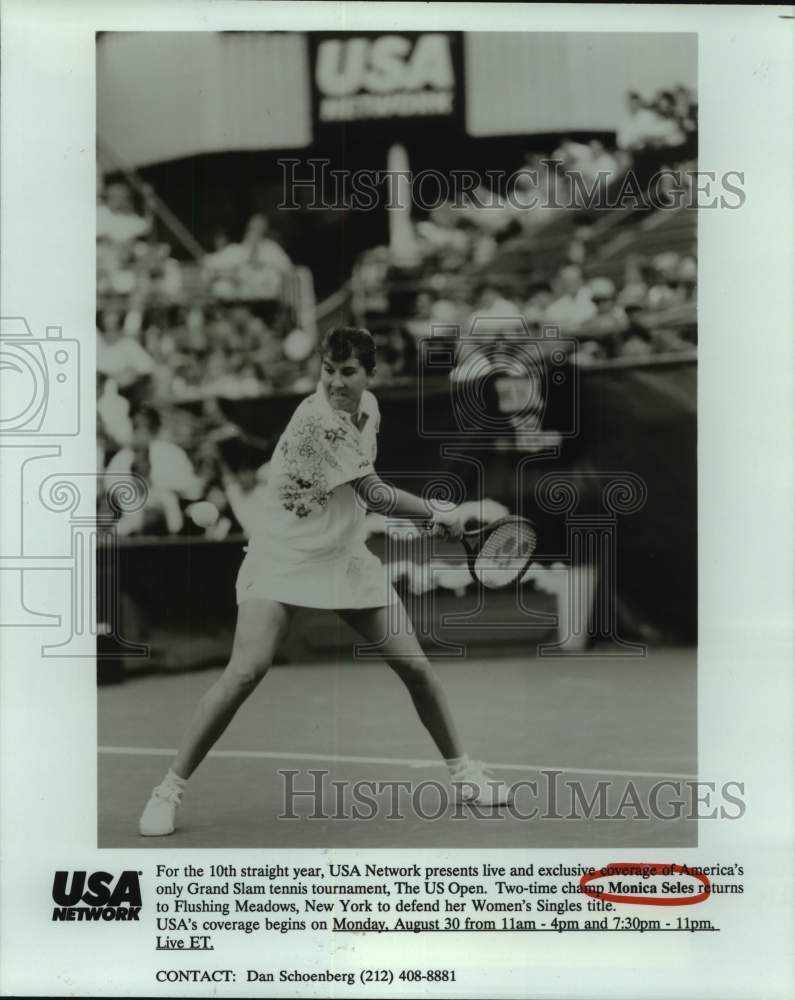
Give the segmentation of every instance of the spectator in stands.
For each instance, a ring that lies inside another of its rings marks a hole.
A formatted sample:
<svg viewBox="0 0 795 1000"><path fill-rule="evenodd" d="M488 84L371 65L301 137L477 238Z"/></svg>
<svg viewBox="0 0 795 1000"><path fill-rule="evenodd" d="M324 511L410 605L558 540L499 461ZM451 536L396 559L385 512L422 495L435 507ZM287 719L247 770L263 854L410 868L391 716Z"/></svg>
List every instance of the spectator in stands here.
<svg viewBox="0 0 795 1000"><path fill-rule="evenodd" d="M605 145L599 139L591 139L588 145L589 154L580 165L581 172L586 180L592 183L598 179L602 183L609 184L617 175L619 167L616 157L606 149Z"/></svg>
<svg viewBox="0 0 795 1000"><path fill-rule="evenodd" d="M113 183L108 186L107 191L99 196L97 207L96 249L97 255L97 287L99 295L108 294L123 296L146 293L146 288L139 289L139 264L134 247L152 230L152 199L151 188L147 188L145 194L145 215L136 214L129 188L124 183Z"/></svg>
<svg viewBox="0 0 795 1000"><path fill-rule="evenodd" d="M167 301L173 301L179 299L182 291L182 272L180 264L172 255L172 247L167 243L162 243L154 246L151 253L150 278L152 285L152 292L157 296Z"/></svg>
<svg viewBox="0 0 795 1000"><path fill-rule="evenodd" d="M695 297L695 293L697 277L697 262L694 256L685 255L680 259L677 271L677 278L680 284L685 290L685 299L690 300Z"/></svg>
<svg viewBox="0 0 795 1000"><path fill-rule="evenodd" d="M540 328L547 319L547 311L553 300L552 286L547 281L540 281L531 285L523 311L524 316L531 330Z"/></svg>
<svg viewBox="0 0 795 1000"><path fill-rule="evenodd" d="M674 252L669 251L656 255L653 262L654 279L648 292L647 301L649 308L654 309L666 308L676 303L678 280L677 276L680 263L679 255Z"/></svg>
<svg viewBox="0 0 795 1000"><path fill-rule="evenodd" d="M97 239L96 246L96 292L98 301L106 296L114 294L113 275L118 263L118 255L116 249L106 240Z"/></svg>
<svg viewBox="0 0 795 1000"><path fill-rule="evenodd" d="M423 290L416 296L414 307L414 315L404 323L404 327L412 338L417 341L432 335L433 319L433 313L435 298L431 292Z"/></svg>
<svg viewBox="0 0 795 1000"><path fill-rule="evenodd" d="M466 210L466 217L469 223L476 228L477 234L473 234L473 244L479 234L487 234L494 238L506 232L514 221L514 211L512 206L497 188L491 189L482 184L477 190L470 209Z"/></svg>
<svg viewBox="0 0 795 1000"><path fill-rule="evenodd" d="M240 270L241 295L245 298L271 300L277 299L281 292L283 280L292 271L292 261L278 242L269 235L269 222L263 214L254 214L248 223L242 245L245 252L245 261Z"/></svg>
<svg viewBox="0 0 795 1000"><path fill-rule="evenodd" d="M536 233L560 216L561 210L560 206L567 203L567 193L563 191L563 172L556 168L550 157L537 154L529 154L524 158L527 166L518 172L515 191L511 199L514 209L514 219L518 219L523 231L529 234Z"/></svg>
<svg viewBox="0 0 795 1000"><path fill-rule="evenodd" d="M105 443L106 450L113 451L132 442L133 429L130 417L130 402L118 393L118 388L114 380L99 371L96 376L97 398L97 430Z"/></svg>
<svg viewBox="0 0 795 1000"><path fill-rule="evenodd" d="M497 239L492 234L483 232L478 234L473 241L471 257L472 263L475 268L483 268L493 260L496 255L498 247Z"/></svg>
<svg viewBox="0 0 795 1000"><path fill-rule="evenodd" d="M205 256L202 267L204 282L212 295L223 301L228 301L237 298L266 301L275 301L280 297L285 277L293 270L292 262L283 248L270 232L268 220L263 214L255 214L249 220L242 242L238 244L230 243L227 233L222 230L215 233L213 240L213 251Z"/></svg>
<svg viewBox="0 0 795 1000"><path fill-rule="evenodd" d="M451 325L459 328L463 323L470 310L470 302L467 282L464 280L442 288L438 291L438 295L433 305L432 316L435 325Z"/></svg>
<svg viewBox="0 0 795 1000"><path fill-rule="evenodd" d="M588 284L595 311L594 316L578 330L578 350L576 356L576 362L582 365L605 361L617 355L621 350L623 335L630 325L625 312L617 303L614 283L607 277L597 277Z"/></svg>
<svg viewBox="0 0 795 1000"><path fill-rule="evenodd" d="M477 293L475 308L470 314L466 327L461 333L465 336L486 336L495 335L500 336L507 333L523 331L524 327L521 318L521 311L515 303L504 295L501 287L491 279L481 283Z"/></svg>
<svg viewBox="0 0 795 1000"><path fill-rule="evenodd" d="M357 313L367 318L386 313L388 309L388 299L385 288L386 278L390 264L389 248L385 247L375 247L362 255L354 270L354 307Z"/></svg>
<svg viewBox="0 0 795 1000"><path fill-rule="evenodd" d="M204 311L199 310L202 319L195 320L204 326L209 342L219 345L227 352L242 349L245 343L243 333L232 320L228 309L224 307L211 307Z"/></svg>
<svg viewBox="0 0 795 1000"><path fill-rule="evenodd" d="M594 277L588 284L591 300L595 307L595 314L591 322L596 322L599 317L610 316L623 317L623 310L616 306L616 290L614 282L608 277Z"/></svg>
<svg viewBox="0 0 795 1000"><path fill-rule="evenodd" d="M641 308L645 306L648 289L648 280L647 269L642 258L635 253L627 257L624 266L623 284L617 298L618 304L626 309L628 306Z"/></svg>
<svg viewBox="0 0 795 1000"><path fill-rule="evenodd" d="M131 245L134 240L142 238L150 231L152 224L150 196L145 201L146 215L137 214L134 207L130 190L126 184L119 182L108 184L101 202L97 205L96 234L98 240L106 240L113 244ZM146 194L151 195L151 188L147 188Z"/></svg>
<svg viewBox="0 0 795 1000"><path fill-rule="evenodd" d="M623 358L644 358L650 356L654 353L651 334L648 328L638 322L631 322L630 326L619 350L619 356Z"/></svg>
<svg viewBox="0 0 795 1000"><path fill-rule="evenodd" d="M204 372L202 366L197 358L191 355L179 355L175 364L171 389L171 396L175 402L184 402L203 399L205 394L203 387Z"/></svg>
<svg viewBox="0 0 795 1000"><path fill-rule="evenodd" d="M560 162L564 171L580 171L591 162L592 156L589 145L575 141L566 135L552 155L552 159Z"/></svg>
<svg viewBox="0 0 795 1000"><path fill-rule="evenodd" d="M558 297L547 307L546 320L559 326L565 330L574 330L591 319L596 313L589 287L584 283L581 266L570 264L560 269L556 282Z"/></svg>
<svg viewBox="0 0 795 1000"><path fill-rule="evenodd" d="M202 263L204 281L211 295L222 300L231 300L239 296L239 272L246 260L246 251L242 245L231 243L226 231L217 231L213 238L213 251L205 256Z"/></svg>
<svg viewBox="0 0 795 1000"><path fill-rule="evenodd" d="M226 355L222 349L216 349L207 360L202 386L205 395L231 399L254 397L261 393L262 387L254 366L241 351L231 355Z"/></svg>
<svg viewBox="0 0 795 1000"><path fill-rule="evenodd" d="M458 327L461 321L461 317L467 313L469 307L467 303L447 295L443 292L438 296L431 290L421 290L416 298L414 305L414 316L404 321L404 328L408 332L415 342L434 335L434 328L451 327Z"/></svg>
<svg viewBox="0 0 795 1000"><path fill-rule="evenodd" d="M602 330L608 332L620 333L627 329L628 322L625 310L616 302L616 290L613 281L606 277L597 277L590 282L591 299L597 311L589 323L589 328Z"/></svg>
<svg viewBox="0 0 795 1000"><path fill-rule="evenodd" d="M264 324L258 338L258 344L255 348L249 348L249 359L255 364L261 380L266 386L272 388L281 384L288 374L285 368L285 360L282 342L276 332Z"/></svg>
<svg viewBox="0 0 795 1000"><path fill-rule="evenodd" d="M566 254L566 259L568 263L581 267L585 264L587 252L585 243L575 237L569 244Z"/></svg>
<svg viewBox="0 0 795 1000"><path fill-rule="evenodd" d="M449 376L455 381L483 374L487 367L491 367L490 359L496 354L495 347L506 338L526 336L526 326L520 309L514 302L506 297L498 284L488 279L479 288L474 309L471 313L458 338L455 367Z"/></svg>
<svg viewBox="0 0 795 1000"><path fill-rule="evenodd" d="M648 144L656 148L675 147L683 146L685 139L685 134L680 124L676 111L676 103L674 95L669 91L660 91L656 97L654 105L656 120L653 132L649 139Z"/></svg>
<svg viewBox="0 0 795 1000"><path fill-rule="evenodd" d="M130 399L139 399L146 394L155 365L154 361L137 339L122 330L122 314L118 309L106 308L102 313L102 331L97 330L97 370L104 375L113 379L121 392Z"/></svg>
<svg viewBox="0 0 795 1000"><path fill-rule="evenodd" d="M640 94L632 90L627 96L627 115L618 127L616 135L616 146L621 150L630 153L644 149L658 133L660 127L658 117L654 111L645 106Z"/></svg>
<svg viewBox="0 0 795 1000"><path fill-rule="evenodd" d="M674 100L674 113L680 128L685 138L685 145L683 151L683 158L688 159L696 156L696 149L698 121L698 107L693 94L688 87L680 85L673 90Z"/></svg>
<svg viewBox="0 0 795 1000"><path fill-rule="evenodd" d="M466 230L459 225L458 213L451 205L443 204L429 211L427 219L417 222L415 227L421 250L426 257L448 255L453 259L457 257L463 262L468 255L470 244L470 236Z"/></svg>
<svg viewBox="0 0 795 1000"><path fill-rule="evenodd" d="M217 435L203 433L192 449L191 458L195 474L201 485L201 494L209 499L208 492L212 489L221 485L222 477L222 457L219 449ZM219 411L213 419L214 423L224 422L223 416ZM216 504L220 509L226 505L225 496L220 505Z"/></svg>
<svg viewBox="0 0 795 1000"><path fill-rule="evenodd" d="M514 207L515 211L522 213L541 201L543 193L543 185L541 179L541 174L544 169L541 155L537 153L525 152L523 166L517 170L513 178L513 187L510 200Z"/></svg>
<svg viewBox="0 0 795 1000"><path fill-rule="evenodd" d="M605 360L616 355L620 352L623 335L628 329L630 324L625 310L617 303L614 283L607 277L597 277L590 282L591 295L596 311L591 320L580 329L580 335L583 339L580 350L581 361L585 361L587 356L592 360Z"/></svg>
<svg viewBox="0 0 795 1000"><path fill-rule="evenodd" d="M132 417L133 430L130 444L120 449L107 465L106 476L111 482L115 475L139 474L145 481L150 490L143 510L123 515L118 524L120 534L149 533L179 533L184 523L180 500L195 501L202 496L202 483L196 475L192 463L182 448L162 436L162 423L160 415L154 408L146 406L135 411Z"/></svg>
<svg viewBox="0 0 795 1000"><path fill-rule="evenodd" d="M673 92L675 107L675 113L683 128L690 127L694 130L697 126L697 116L698 106L693 93L690 88L680 84L674 87Z"/></svg>
<svg viewBox="0 0 795 1000"><path fill-rule="evenodd" d="M138 277L134 252L131 246L127 245L121 246L111 244L107 241L98 241L99 259L105 272L100 278L101 283L105 288L106 294L116 296L131 296L137 291Z"/></svg>

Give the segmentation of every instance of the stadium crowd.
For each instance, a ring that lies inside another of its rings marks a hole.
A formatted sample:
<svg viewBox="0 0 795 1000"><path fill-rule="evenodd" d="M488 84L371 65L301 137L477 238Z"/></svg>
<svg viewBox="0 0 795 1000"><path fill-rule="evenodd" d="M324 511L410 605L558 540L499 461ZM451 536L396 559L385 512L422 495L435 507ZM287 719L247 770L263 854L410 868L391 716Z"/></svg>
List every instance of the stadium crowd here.
<svg viewBox="0 0 795 1000"><path fill-rule="evenodd" d="M697 140L697 106L692 91L681 85L646 99L634 91L627 95L627 113L617 127L614 148L595 138L583 143L564 135L555 151L529 154L515 176L519 191L512 197L481 187L465 204L450 202L433 209L402 235L400 247L376 247L361 256L353 275L353 308L358 320L374 331L379 345L379 377L384 380L414 374L419 339L454 329L462 342L487 317L489 333L497 338L520 330L530 337L541 337L544 326L557 326L565 334L575 334L579 345L575 360L581 365L693 349L695 341L696 252L694 227L689 246L652 252L637 250L623 254L618 275L615 266L600 268L604 232L599 225L600 209L583 201L599 179L605 194L621 188L630 170L637 186L628 190L644 192L655 172L662 178L657 195L676 196L685 204L692 198ZM532 264L518 268L506 263L506 251L519 245L537 253Z"/></svg>
<svg viewBox="0 0 795 1000"><path fill-rule="evenodd" d="M446 280L443 272L416 275L416 296L405 306L408 316L396 320L394 298L384 311L365 288L359 292L365 305L361 321L372 329L378 346L378 380L386 381L414 375L420 340L433 336L453 336L464 346L468 335L500 337L521 335L541 339L545 327L557 327L565 334L575 334L579 349L574 357L578 364L660 355L695 347L695 301L697 268L695 255L663 252L650 259L632 257L625 260L621 284L602 274L587 279L580 261L565 260L550 279L530 277L519 294L497 275L464 282L457 275ZM391 298L383 289L392 280L402 298L407 296L393 272L378 287L378 298Z"/></svg>
<svg viewBox="0 0 795 1000"><path fill-rule="evenodd" d="M313 335L300 327L286 291L295 266L261 214L252 215L236 244L225 231L215 234L212 251L189 263L177 261L169 244L156 240L156 194L144 184L137 203L128 184L117 180L97 188L97 409L98 465L109 477L137 471L151 487L145 509L121 519L118 529L125 534L206 533L210 538L248 529L267 473L271 439L249 440L225 418L222 401L312 390L319 374ZM449 376L464 379L472 359L490 355L488 345L467 343L468 334L486 332L492 344L517 335L539 340L550 325L574 336L578 348L572 359L581 365L607 363L692 349L695 343L696 250L626 253L616 267L600 269L601 240L593 217L577 206L550 207L574 174L617 184L630 168L647 180L654 168L687 165L695 157L697 109L691 91L678 86L646 100L636 93L628 94L626 115L617 127L613 149L597 138L582 142L566 136L549 155L528 154L524 203L535 207L517 209L495 191L482 190L479 205L443 205L412 221L401 247L374 247L357 260L351 282L350 315L373 332L377 346L376 385L416 376L421 341L442 331L456 340ZM211 499L222 513L216 526L195 529L186 513L199 498ZM520 271L501 266L505 249L516 244L539 251L540 263Z"/></svg>

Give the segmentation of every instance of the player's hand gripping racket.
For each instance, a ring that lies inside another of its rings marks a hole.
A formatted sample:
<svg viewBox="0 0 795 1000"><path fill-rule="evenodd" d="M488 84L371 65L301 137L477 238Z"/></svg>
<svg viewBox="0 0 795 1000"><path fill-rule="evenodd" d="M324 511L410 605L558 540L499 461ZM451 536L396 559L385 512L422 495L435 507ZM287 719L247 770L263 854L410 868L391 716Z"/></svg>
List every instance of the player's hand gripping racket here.
<svg viewBox="0 0 795 1000"><path fill-rule="evenodd" d="M537 544L537 535L535 527L529 520L516 516L506 516L482 527L465 531L460 539L467 554L469 573L476 582L487 589L498 589L509 586L524 575L533 560Z"/></svg>

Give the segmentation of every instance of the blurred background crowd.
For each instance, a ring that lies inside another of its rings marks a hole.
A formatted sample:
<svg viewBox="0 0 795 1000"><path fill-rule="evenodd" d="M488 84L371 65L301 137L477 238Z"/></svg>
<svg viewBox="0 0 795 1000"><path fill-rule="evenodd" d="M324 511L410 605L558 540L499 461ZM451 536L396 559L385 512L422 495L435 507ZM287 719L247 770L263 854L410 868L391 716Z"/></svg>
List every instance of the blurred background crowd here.
<svg viewBox="0 0 795 1000"><path fill-rule="evenodd" d="M620 364L635 359L693 351L696 341L696 213L687 204L697 145L697 107L692 90L678 84L653 94L627 93L624 113L617 107L613 137L559 134L553 148L528 152L523 162L504 165L518 179L515 199L485 183L467 205L446 203L425 212L414 209L388 241L357 254L347 281L323 303L313 301L319 276L287 250L277 230L278 210L252 212L240 232L231 219L202 246L170 214L153 186L126 169L99 170L97 197L97 459L109 476L136 470L151 486L147 509L121 519L123 535L201 533L185 514L192 502L207 497L221 509L222 519L205 533L213 537L249 530L278 428L266 428L254 439L230 422L223 401L312 391L319 372L314 350L320 331L337 321L356 322L372 330L378 349L375 386L416 379L427 337L445 338L453 347L446 377L465 379L473 358L487 362L494 346L517 337L542 340L551 326L574 341L570 362L584 366ZM631 174L643 192L658 172L665 171L664 192L685 196L676 210L617 203L609 209L589 203L573 177L615 195Z"/></svg>

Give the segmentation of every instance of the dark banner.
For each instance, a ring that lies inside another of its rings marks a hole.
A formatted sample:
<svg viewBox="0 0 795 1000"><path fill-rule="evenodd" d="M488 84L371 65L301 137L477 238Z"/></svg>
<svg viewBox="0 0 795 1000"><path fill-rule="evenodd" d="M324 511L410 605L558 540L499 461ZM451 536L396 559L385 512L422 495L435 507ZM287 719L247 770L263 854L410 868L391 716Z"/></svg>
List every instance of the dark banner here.
<svg viewBox="0 0 795 1000"><path fill-rule="evenodd" d="M576 468L603 470L620 469L630 471L646 484L647 493L642 510L619 519L619 593L637 614L675 636L695 640L697 633L698 573L697 424L697 367L694 361L668 364L641 364L630 367L584 373L580 386L583 420L575 454L570 455Z"/></svg>
<svg viewBox="0 0 795 1000"><path fill-rule="evenodd" d="M415 120L449 121L461 125L463 121L463 52L462 34L458 32L406 32L310 33L310 62L313 121L316 134L331 125L365 123L369 126L378 121Z"/></svg>

